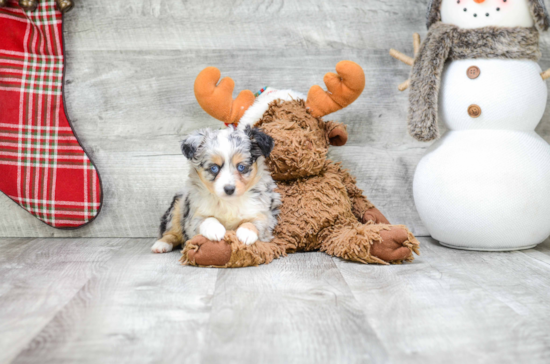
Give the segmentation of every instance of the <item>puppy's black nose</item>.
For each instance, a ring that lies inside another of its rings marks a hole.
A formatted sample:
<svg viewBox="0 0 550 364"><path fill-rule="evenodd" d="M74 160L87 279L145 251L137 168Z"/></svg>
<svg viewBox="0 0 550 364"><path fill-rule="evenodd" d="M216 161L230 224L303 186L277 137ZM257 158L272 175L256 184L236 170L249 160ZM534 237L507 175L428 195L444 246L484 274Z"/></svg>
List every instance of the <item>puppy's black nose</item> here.
<svg viewBox="0 0 550 364"><path fill-rule="evenodd" d="M225 187L224 185L224 190L227 195L231 195L233 194L235 190L235 186L231 185L226 185Z"/></svg>

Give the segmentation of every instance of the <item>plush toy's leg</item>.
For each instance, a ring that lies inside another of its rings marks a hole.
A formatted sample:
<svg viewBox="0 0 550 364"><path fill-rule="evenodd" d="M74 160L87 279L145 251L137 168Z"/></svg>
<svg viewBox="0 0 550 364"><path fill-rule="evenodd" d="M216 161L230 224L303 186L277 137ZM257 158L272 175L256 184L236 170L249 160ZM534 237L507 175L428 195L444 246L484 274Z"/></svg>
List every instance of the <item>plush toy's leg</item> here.
<svg viewBox="0 0 550 364"><path fill-rule="evenodd" d="M246 245L239 241L234 231L228 231L223 240L216 242L208 239L201 235L196 236L187 242L182 252L182 256L180 262L185 265L203 266L229 268L253 266L270 263L273 260L285 254L285 249L283 244L279 244L273 241L268 243L259 241L250 245Z"/></svg>
<svg viewBox="0 0 550 364"><path fill-rule="evenodd" d="M356 222L351 222L347 224L337 224L323 230L319 235L319 239L321 242L321 250L331 255L340 257L344 259L365 263L376 263L380 264L397 263L414 260L413 253L419 254L418 248L419 243L406 227L401 225L388 225L384 224L370 225L366 225Z"/></svg>
<svg viewBox="0 0 550 364"><path fill-rule="evenodd" d="M366 224L390 224L386 217L368 200L361 189L357 187L355 178L345 169L343 169L339 163L329 165L328 170L338 175L345 187L352 204L352 212L359 222Z"/></svg>

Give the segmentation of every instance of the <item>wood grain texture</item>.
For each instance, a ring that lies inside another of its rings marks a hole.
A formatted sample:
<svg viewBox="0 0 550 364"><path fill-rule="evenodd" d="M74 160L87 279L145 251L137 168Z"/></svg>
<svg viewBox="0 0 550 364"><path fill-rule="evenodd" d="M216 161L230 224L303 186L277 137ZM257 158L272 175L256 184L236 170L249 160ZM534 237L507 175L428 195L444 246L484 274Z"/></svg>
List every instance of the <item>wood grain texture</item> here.
<svg viewBox="0 0 550 364"><path fill-rule="evenodd" d="M236 91L247 88L255 91L266 85L306 92L314 84L322 84L323 75L333 70L338 61L348 58L357 62L365 69L367 83L364 93L353 105L328 117L346 123L351 137L346 146L331 149L331 157L349 167L368 196L393 222L407 224L416 235L429 234L417 215L412 198L412 179L415 167L429 145L415 141L406 133L407 92L399 93L396 86L408 78L409 68L388 56L388 49L392 47L409 55L413 54L412 33L426 34L424 27L425 1L396 0L392 1L349 0L269 1L181 1L137 0L119 1L98 0L76 2L76 8L65 16L65 30L67 57L66 90L67 106L76 131L100 171L104 187L104 207L99 217L90 225L74 231L55 230L43 224L0 193L0 237L156 237L160 217L183 182L188 168L178 146L184 134L200 127L222 125L204 113L195 100L192 90L195 77L202 68L213 65L236 81ZM550 66L550 37L542 35L542 69ZM550 142L549 109L536 131Z"/></svg>
<svg viewBox="0 0 550 364"><path fill-rule="evenodd" d="M550 298L550 239L534 249L512 252L474 252L445 248L429 238L421 238L421 249L422 255L411 264L380 269L375 266L353 264L337 259L335 261L350 289L361 305L370 325L374 328L390 356L390 362L423 363L468 363L473 362L494 363L547 363L550 359L550 307L547 303Z"/></svg>
<svg viewBox="0 0 550 364"><path fill-rule="evenodd" d="M211 299L215 286L217 271L213 269L196 269L181 266L178 261L179 252L160 255L151 253L150 248L153 242L149 239L126 239L124 246L109 261L102 273L89 278L73 296L20 352L12 363L99 363L137 363L164 362L197 363L198 353L190 349L204 346L204 335L210 315ZM77 250L83 241L79 239L66 242Z"/></svg>
<svg viewBox="0 0 550 364"><path fill-rule="evenodd" d="M387 355L375 333L367 323L365 317L331 257L323 253L298 253L275 261L271 264L254 268L220 270L212 303L212 316L209 323L205 347L201 351L201 362L210 363L378 363L386 361Z"/></svg>
<svg viewBox="0 0 550 364"><path fill-rule="evenodd" d="M151 239L3 239L0 243L0 363L234 363L548 363L550 357L550 239L534 249L517 252L476 252L448 249L427 238L421 238L422 254L413 263L389 266L367 265L344 261L319 252L293 254L265 266L237 269L212 269L180 266L178 252L159 255L150 253Z"/></svg>
<svg viewBox="0 0 550 364"><path fill-rule="evenodd" d="M106 263L126 241L122 239L80 239L76 245L65 239L1 239L0 244L0 302L0 363L10 362L24 348L28 345L36 335L42 331L64 306L70 303L88 281L104 269Z"/></svg>

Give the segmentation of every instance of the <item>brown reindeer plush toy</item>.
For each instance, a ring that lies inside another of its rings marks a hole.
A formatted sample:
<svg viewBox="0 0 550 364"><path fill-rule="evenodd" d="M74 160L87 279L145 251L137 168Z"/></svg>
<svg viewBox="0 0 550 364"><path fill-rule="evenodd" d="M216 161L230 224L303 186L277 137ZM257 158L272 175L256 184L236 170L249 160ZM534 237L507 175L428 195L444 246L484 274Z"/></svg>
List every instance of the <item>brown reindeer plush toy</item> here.
<svg viewBox="0 0 550 364"><path fill-rule="evenodd" d="M239 242L234 232L227 231L223 241L213 242L200 235L194 237L186 242L181 261L185 264L204 266L231 267L242 267L263 264L288 253L320 250L328 254L357 262L387 264L413 260L413 252L418 253L419 243L408 229L401 225L391 225L381 212L367 199L356 185L355 178L337 163L327 159L328 145L341 146L347 142L347 133L344 125L332 121L324 122L322 117L345 107L355 101L363 91L365 78L362 68L351 61L341 61L336 66L337 74L326 73L324 80L329 92L325 92L318 86L312 86L307 97L295 91L267 89L255 99L250 91L242 91L236 99L232 100L233 81L227 78L218 83L221 73L214 67L207 68L200 73L195 82L195 93L198 101L205 111L226 123L238 124L238 128L244 128L248 125L258 127L275 140L274 148L266 162L278 187L282 203L277 225L273 233L275 237L271 242L258 242L247 246Z"/></svg>

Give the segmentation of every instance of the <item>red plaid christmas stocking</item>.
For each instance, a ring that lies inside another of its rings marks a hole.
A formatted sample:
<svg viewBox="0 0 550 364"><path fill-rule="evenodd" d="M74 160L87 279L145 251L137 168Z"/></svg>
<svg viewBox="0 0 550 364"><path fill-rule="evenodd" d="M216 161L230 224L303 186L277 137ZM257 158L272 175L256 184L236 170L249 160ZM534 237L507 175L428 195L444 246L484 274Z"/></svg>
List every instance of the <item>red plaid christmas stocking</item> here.
<svg viewBox="0 0 550 364"><path fill-rule="evenodd" d="M62 25L62 14L58 11L54 0L40 0L37 10L25 12L19 6L16 0L9 0L6 7L0 7L0 190L15 202L46 224L58 228L75 228L86 224L96 217L101 207L102 195L100 179L96 169L80 144L67 118L64 106L63 89L64 59Z"/></svg>

